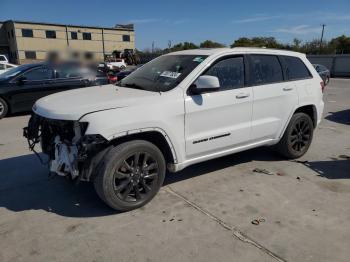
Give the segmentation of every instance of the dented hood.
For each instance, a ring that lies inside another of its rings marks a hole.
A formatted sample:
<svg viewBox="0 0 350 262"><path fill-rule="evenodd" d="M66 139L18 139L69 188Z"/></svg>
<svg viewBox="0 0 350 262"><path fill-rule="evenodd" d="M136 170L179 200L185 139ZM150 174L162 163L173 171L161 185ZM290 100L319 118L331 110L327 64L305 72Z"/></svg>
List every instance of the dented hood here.
<svg viewBox="0 0 350 262"><path fill-rule="evenodd" d="M33 107L33 111L37 114L44 117L52 119L71 120L79 120L82 116L92 112L115 109L135 105L139 105L145 103L151 103L159 97L159 93L129 88L120 87L113 85L106 85L102 86L98 86L72 90L58 93L39 99Z"/></svg>

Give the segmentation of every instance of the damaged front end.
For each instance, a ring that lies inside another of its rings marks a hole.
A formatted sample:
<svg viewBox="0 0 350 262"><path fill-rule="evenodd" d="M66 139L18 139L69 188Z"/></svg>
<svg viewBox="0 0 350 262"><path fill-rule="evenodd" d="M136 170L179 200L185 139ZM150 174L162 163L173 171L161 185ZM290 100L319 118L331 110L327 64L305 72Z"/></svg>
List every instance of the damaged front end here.
<svg viewBox="0 0 350 262"><path fill-rule="evenodd" d="M35 145L39 143L41 144L42 152L48 156L48 163L50 171L51 172L61 176L69 176L74 180L81 180L88 181L94 168L90 165L95 164L94 158L107 146L107 142L101 135L85 135L89 123L84 122L48 119L35 114L33 114L28 123L28 127L24 128L24 137L28 139L29 148L36 153L35 149Z"/></svg>

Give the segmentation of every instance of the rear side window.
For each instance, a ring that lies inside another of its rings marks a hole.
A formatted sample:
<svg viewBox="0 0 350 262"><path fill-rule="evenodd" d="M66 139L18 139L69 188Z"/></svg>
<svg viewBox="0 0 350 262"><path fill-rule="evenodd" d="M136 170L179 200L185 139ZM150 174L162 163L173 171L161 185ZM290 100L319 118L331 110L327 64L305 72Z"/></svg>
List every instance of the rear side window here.
<svg viewBox="0 0 350 262"><path fill-rule="evenodd" d="M226 90L238 88L242 88L244 85L244 64L243 57L235 57L231 58L228 58L224 60L218 62L208 69L205 75L209 75L218 77L220 84L220 90Z"/></svg>
<svg viewBox="0 0 350 262"><path fill-rule="evenodd" d="M29 71L29 72L24 73L22 76L25 77L26 80L31 81L44 80L51 79L52 77L52 70L46 67L41 67Z"/></svg>
<svg viewBox="0 0 350 262"><path fill-rule="evenodd" d="M251 85L260 85L274 83L283 81L283 73L281 65L277 56L271 55L251 55L250 57L251 61L250 70Z"/></svg>
<svg viewBox="0 0 350 262"><path fill-rule="evenodd" d="M311 74L302 60L296 57L285 56L282 58L284 58L286 69L286 76L287 80L296 80L310 78L313 76Z"/></svg>
<svg viewBox="0 0 350 262"><path fill-rule="evenodd" d="M79 67L75 66L71 66L67 67L60 67L56 69L56 78L73 78L82 77L83 73L81 69Z"/></svg>
<svg viewBox="0 0 350 262"><path fill-rule="evenodd" d="M327 71L328 70L325 66L321 65L319 65L320 70L323 71Z"/></svg>

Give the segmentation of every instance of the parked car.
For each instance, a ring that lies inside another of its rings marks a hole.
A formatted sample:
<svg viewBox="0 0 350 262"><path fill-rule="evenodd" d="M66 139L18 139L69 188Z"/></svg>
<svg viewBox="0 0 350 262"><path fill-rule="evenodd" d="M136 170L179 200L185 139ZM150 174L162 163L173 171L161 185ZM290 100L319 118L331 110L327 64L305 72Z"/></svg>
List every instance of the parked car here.
<svg viewBox="0 0 350 262"><path fill-rule="evenodd" d="M112 84L122 80L123 79L142 66L144 64L141 64L127 70L123 70L118 72L114 72L110 71L108 74L109 79Z"/></svg>
<svg viewBox="0 0 350 262"><path fill-rule="evenodd" d="M0 75L5 72L12 68L17 67L17 65L12 64L5 62L0 62Z"/></svg>
<svg viewBox="0 0 350 262"><path fill-rule="evenodd" d="M0 62L4 63L8 63L9 62L6 56L5 55L1 55L0 53Z"/></svg>
<svg viewBox="0 0 350 262"><path fill-rule="evenodd" d="M107 67L111 70L121 70L125 69L127 65L126 66L125 60L120 58L121 59L117 58L119 59L115 59L115 61L111 61L106 63Z"/></svg>
<svg viewBox="0 0 350 262"><path fill-rule="evenodd" d="M31 109L36 100L47 95L61 91L90 86L108 84L108 77L104 74L98 73L87 68L82 68L75 64L68 63L55 65L44 63L22 65L11 69L5 72L0 75L0 119L7 115L10 111L12 113L32 110Z"/></svg>
<svg viewBox="0 0 350 262"><path fill-rule="evenodd" d="M313 64L314 67L323 80L326 86L327 84L328 86L328 84L330 80L330 70L324 66L319 64Z"/></svg>
<svg viewBox="0 0 350 262"><path fill-rule="evenodd" d="M246 48L185 50L161 56L146 64L121 81L118 86L108 85L101 89L96 87L65 92L49 96L37 101L33 109L33 114L24 133L32 149L36 142L41 141L42 151L48 155L50 171L62 176L69 176L72 180L93 181L97 193L103 201L116 210L130 210L143 206L155 196L163 183L166 171L176 172L196 163L256 147L274 145L282 155L289 159L293 159L303 156L307 151L312 141L314 128L320 123L324 106L323 97L323 81L304 54L288 51Z"/></svg>

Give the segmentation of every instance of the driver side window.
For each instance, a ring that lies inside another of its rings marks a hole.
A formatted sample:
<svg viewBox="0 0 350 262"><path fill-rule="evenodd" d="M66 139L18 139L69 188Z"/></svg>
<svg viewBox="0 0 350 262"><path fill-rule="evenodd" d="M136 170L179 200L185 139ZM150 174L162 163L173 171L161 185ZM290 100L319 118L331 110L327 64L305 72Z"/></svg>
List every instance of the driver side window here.
<svg viewBox="0 0 350 262"><path fill-rule="evenodd" d="M29 71L29 72L24 73L22 76L23 78L24 76L27 81L32 81L43 80L52 79L53 73L54 72L50 69L46 67L41 67Z"/></svg>
<svg viewBox="0 0 350 262"><path fill-rule="evenodd" d="M212 66L206 71L204 75L216 76L219 80L220 84L220 89L218 91L235 89L244 87L244 62L243 57L231 57L218 62Z"/></svg>

